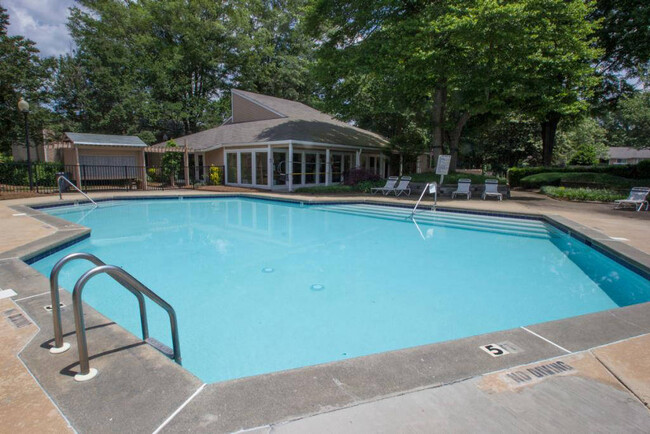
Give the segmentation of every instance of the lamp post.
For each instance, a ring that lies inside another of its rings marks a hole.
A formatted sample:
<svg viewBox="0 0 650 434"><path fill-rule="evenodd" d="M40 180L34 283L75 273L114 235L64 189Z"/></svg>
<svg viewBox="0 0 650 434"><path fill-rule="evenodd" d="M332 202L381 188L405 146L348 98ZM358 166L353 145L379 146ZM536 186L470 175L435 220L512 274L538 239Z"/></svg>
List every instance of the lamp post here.
<svg viewBox="0 0 650 434"><path fill-rule="evenodd" d="M28 120L29 108L29 104L21 97L18 103L18 109L23 113L25 122L25 143L27 152L28 170L29 181L30 191L34 190L33 189L33 176L32 172L30 151L29 140Z"/></svg>

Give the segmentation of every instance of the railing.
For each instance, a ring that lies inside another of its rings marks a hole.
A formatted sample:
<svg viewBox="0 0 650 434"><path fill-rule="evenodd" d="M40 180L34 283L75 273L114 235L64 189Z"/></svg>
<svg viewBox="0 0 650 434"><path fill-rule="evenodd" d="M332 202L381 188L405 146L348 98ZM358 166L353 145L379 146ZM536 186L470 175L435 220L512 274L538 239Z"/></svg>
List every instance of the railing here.
<svg viewBox="0 0 650 434"><path fill-rule="evenodd" d="M423 189L421 194L419 198L414 207L410 216L412 218L415 214L418 207L420 203L427 191L432 194L434 194L434 205L433 210L435 210L437 206L437 190L438 190L436 181L431 183L427 183Z"/></svg>
<svg viewBox="0 0 650 434"><path fill-rule="evenodd" d="M68 262L79 259L87 260L98 266L84 273L76 283L72 294L74 315L79 357L80 371L74 378L78 381L86 381L91 379L97 374L97 370L90 368L89 363L82 298L83 289L90 279L97 275L107 274L122 286L136 296L139 302L143 341L150 342L146 309L145 296L164 309L169 316L173 348L172 357L178 364L182 363L178 333L177 317L172 306L124 270L112 265L107 265L94 255L86 253L74 253L64 257L55 264L50 275L50 285L55 342L55 346L49 350L52 354L64 353L71 346L63 341L59 300L58 276L61 269Z"/></svg>
<svg viewBox="0 0 650 434"><path fill-rule="evenodd" d="M54 354L65 352L70 348L70 344L63 341L63 335L62 330L58 278L60 271L64 265L74 260L86 260L97 266L107 265L93 254L79 252L67 255L59 260L54 266L50 274L50 282L51 302L55 343L54 347L50 347L50 352ZM146 308L144 297L140 292L132 290L122 282L117 281L127 288L138 300L140 311L143 341L149 338Z"/></svg>
<svg viewBox="0 0 650 434"><path fill-rule="evenodd" d="M62 198L62 194L61 181L63 181L73 188L75 190L82 194L85 197L96 207L99 205L85 193L74 185L71 181L67 179L63 173L59 173L58 175L57 173L57 181L59 188L59 196L61 200Z"/></svg>
<svg viewBox="0 0 650 434"><path fill-rule="evenodd" d="M172 173L157 165L138 166L120 165L116 166L98 165L65 165L60 163L35 162L31 163L33 175L33 190L29 185L28 164L24 162L0 163L0 193L21 193L25 192L46 193L58 192L57 173L64 173L66 178L83 191L107 191L141 189L154 190L189 187L197 184L216 185L223 185L225 173L223 166L180 166Z"/></svg>

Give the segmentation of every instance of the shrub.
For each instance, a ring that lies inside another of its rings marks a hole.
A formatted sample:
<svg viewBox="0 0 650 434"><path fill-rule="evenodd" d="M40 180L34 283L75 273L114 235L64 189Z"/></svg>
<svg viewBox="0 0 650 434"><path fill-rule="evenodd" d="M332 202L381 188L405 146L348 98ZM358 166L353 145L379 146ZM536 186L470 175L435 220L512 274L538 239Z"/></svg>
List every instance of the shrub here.
<svg viewBox="0 0 650 434"><path fill-rule="evenodd" d="M543 186L541 192L551 197L575 201L587 201L610 202L616 200L625 198L626 194L614 190L604 189L576 188L555 187L551 186Z"/></svg>
<svg viewBox="0 0 650 434"><path fill-rule="evenodd" d="M385 185L385 182L381 180L377 180L373 181L370 180L366 181L362 181L353 186L353 190L365 193L370 193L372 188L381 187Z"/></svg>
<svg viewBox="0 0 650 434"><path fill-rule="evenodd" d="M638 176L638 178L646 179L650 178L650 159L646 160L643 160L638 163L636 167L636 171Z"/></svg>
<svg viewBox="0 0 650 434"><path fill-rule="evenodd" d="M213 185L221 185L222 175L222 169L223 168L212 165L209 170L209 174L210 184Z"/></svg>
<svg viewBox="0 0 650 434"><path fill-rule="evenodd" d="M569 161L569 164L573 165L586 166L590 166L594 165L598 163L598 158L597 153L595 147L591 145L586 144L578 147L577 151L573 155Z"/></svg>
<svg viewBox="0 0 650 434"><path fill-rule="evenodd" d="M649 166L629 165L601 165L599 166L578 166L556 167L514 167L509 169L507 175L508 181L511 187L517 187L521 186L521 179L528 176L548 172L571 173L584 172L610 174L619 177L637 179L646 179L650 178L647 172Z"/></svg>
<svg viewBox="0 0 650 434"><path fill-rule="evenodd" d="M443 182L446 184L457 184L458 180L463 178L470 179L473 184L483 184L486 179L498 179L500 184L506 184L506 178L496 176L472 174L454 172L444 176ZM431 182L439 182L441 176L434 173L436 172L423 172L425 173L411 174L412 182L422 183Z"/></svg>
<svg viewBox="0 0 650 434"><path fill-rule="evenodd" d="M625 178L604 173L576 172L547 172L534 175L531 175L521 179L520 185L525 188L539 188L543 186L587 187L594 188L629 188L633 186L640 186L650 183L650 180L632 179Z"/></svg>
<svg viewBox="0 0 650 434"><path fill-rule="evenodd" d="M376 181L380 180L379 175L362 168L354 168L350 169L344 178L344 185L352 186L366 181Z"/></svg>

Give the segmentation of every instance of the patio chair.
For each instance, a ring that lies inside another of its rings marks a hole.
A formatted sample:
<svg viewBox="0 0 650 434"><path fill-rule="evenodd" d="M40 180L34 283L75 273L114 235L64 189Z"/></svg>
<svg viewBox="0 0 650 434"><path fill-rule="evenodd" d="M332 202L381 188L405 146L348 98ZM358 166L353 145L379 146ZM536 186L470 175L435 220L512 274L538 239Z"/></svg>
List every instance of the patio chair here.
<svg viewBox="0 0 650 434"><path fill-rule="evenodd" d="M385 186L381 187L373 188L371 188L371 194L375 194L379 192L382 192L382 194L386 195L393 191L398 181L399 177L395 176L390 176L387 180Z"/></svg>
<svg viewBox="0 0 650 434"><path fill-rule="evenodd" d="M403 193L407 195L408 196L410 196L411 192L409 185L412 178L409 176L402 176L398 184L392 191L395 195L397 197L401 195Z"/></svg>
<svg viewBox="0 0 650 434"><path fill-rule="evenodd" d="M641 210L645 206L646 212L649 207L648 196L650 193L650 188L646 187L635 187L631 189L631 190L627 199L615 201L616 205L614 209L618 209L622 208L626 205L630 205L634 206L637 212Z"/></svg>
<svg viewBox="0 0 650 434"><path fill-rule="evenodd" d="M482 195L482 199L485 200L487 196L493 197L497 197L500 202L502 199L502 194L498 192L498 180L494 179L486 179L485 182L485 189Z"/></svg>
<svg viewBox="0 0 650 434"><path fill-rule="evenodd" d="M465 179L459 179L458 182L457 190L453 192L451 196L453 200L457 195L465 195L467 200L471 199L471 193L470 188L471 184L471 180L469 179L463 178Z"/></svg>

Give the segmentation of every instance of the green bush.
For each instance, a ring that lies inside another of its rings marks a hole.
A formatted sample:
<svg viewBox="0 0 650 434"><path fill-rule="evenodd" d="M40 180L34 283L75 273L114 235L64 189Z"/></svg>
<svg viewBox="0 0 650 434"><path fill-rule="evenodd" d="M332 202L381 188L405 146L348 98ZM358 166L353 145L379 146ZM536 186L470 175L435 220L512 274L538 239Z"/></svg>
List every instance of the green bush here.
<svg viewBox="0 0 650 434"><path fill-rule="evenodd" d="M494 176L462 173L450 173L444 177L443 184L457 184L459 179L470 179L473 184L483 184L486 179L498 179L500 184L506 184L506 178ZM427 172L423 173L408 175L412 177L412 182L422 183L433 182L439 182L440 178L440 175L436 175L435 172Z"/></svg>
<svg viewBox="0 0 650 434"><path fill-rule="evenodd" d="M648 172L650 169L647 165L642 165L637 165L611 165L589 166L546 167L514 167L509 169L507 175L508 182L512 188L521 186L521 179L531 175L549 172L572 173L578 172L603 173L625 178L638 179L646 179L650 178Z"/></svg>
<svg viewBox="0 0 650 434"><path fill-rule="evenodd" d="M550 186L543 186L541 192L551 197L575 201L587 201L610 202L620 199L624 199L628 196L626 194L615 190L603 189L577 188L556 187Z"/></svg>
<svg viewBox="0 0 650 434"><path fill-rule="evenodd" d="M649 179L650 177L650 159L646 160L643 160L638 163L636 167L636 171L638 176L638 178L645 179Z"/></svg>
<svg viewBox="0 0 650 434"><path fill-rule="evenodd" d="M573 155L569 161L569 164L573 165L586 166L592 166L597 164L599 160L597 154L595 147L587 144L582 144L584 145L579 146L577 150Z"/></svg>
<svg viewBox="0 0 650 434"><path fill-rule="evenodd" d="M547 172L528 176L520 180L520 186L526 188L539 188L543 186L587 187L592 188L612 188L623 189L650 184L650 180L634 179L625 178L604 173L576 172L567 173L557 172Z"/></svg>

